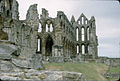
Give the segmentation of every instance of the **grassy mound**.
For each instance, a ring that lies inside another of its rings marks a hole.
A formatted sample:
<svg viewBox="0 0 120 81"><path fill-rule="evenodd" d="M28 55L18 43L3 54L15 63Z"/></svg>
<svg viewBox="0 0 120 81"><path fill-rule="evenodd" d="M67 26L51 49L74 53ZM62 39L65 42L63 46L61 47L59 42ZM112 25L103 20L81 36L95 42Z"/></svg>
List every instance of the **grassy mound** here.
<svg viewBox="0 0 120 81"><path fill-rule="evenodd" d="M100 63L49 63L44 65L46 70L60 70L65 71L78 72L83 73L83 74L87 80L96 81L106 81L108 80L104 77L104 73L107 71L108 67L107 65Z"/></svg>

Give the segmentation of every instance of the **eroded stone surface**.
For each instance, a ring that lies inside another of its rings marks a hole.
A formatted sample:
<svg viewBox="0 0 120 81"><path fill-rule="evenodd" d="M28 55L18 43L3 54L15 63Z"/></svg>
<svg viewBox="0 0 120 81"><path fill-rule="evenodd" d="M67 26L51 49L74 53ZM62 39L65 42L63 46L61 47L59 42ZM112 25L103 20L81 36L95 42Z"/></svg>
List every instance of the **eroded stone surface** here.
<svg viewBox="0 0 120 81"><path fill-rule="evenodd" d="M56 81L61 80L63 81L64 79L65 81L72 80L76 80L74 81L78 80L81 81L85 81L85 79L81 73L74 72L62 71L43 71L45 70L41 71L35 70L34 69L31 69L27 70L25 72L25 70L21 72L13 73L15 72L11 73L1 73L0 75L0 79L5 80L40 80L45 81L52 80Z"/></svg>

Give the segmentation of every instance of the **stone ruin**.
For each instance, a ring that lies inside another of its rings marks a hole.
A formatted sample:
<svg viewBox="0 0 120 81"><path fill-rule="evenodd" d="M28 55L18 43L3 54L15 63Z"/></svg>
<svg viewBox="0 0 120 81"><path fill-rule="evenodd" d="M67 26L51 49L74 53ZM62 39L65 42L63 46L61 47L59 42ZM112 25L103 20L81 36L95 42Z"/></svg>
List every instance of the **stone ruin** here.
<svg viewBox="0 0 120 81"><path fill-rule="evenodd" d="M67 17L64 13L65 12L59 11L57 13L57 17L53 18L49 17L49 13L46 9L42 8L42 13L39 19L39 15L37 9L37 4L31 5L28 10L27 12L26 19L24 20L19 20L18 3L16 0L0 0L0 57L0 61L1 67L5 65L6 62L1 60L8 60L13 63L16 67L27 68L32 68L36 69L42 67L42 61L57 62L70 62L77 61L77 62L89 60L93 60L97 59L98 55L98 51L97 45L98 47L98 42L96 34L96 30L95 19L93 15L89 21L83 13L82 13L78 19L76 21L73 15L70 22Z"/></svg>

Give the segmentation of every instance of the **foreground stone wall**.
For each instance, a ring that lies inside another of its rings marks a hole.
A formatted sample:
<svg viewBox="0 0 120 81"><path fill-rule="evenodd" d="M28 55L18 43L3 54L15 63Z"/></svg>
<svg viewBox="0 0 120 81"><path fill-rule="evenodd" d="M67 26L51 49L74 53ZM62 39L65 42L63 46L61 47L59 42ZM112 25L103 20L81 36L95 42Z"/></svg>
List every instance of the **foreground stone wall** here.
<svg viewBox="0 0 120 81"><path fill-rule="evenodd" d="M103 63L110 66L116 67L120 67L120 58L112 58L104 57L100 57L95 61L98 62Z"/></svg>

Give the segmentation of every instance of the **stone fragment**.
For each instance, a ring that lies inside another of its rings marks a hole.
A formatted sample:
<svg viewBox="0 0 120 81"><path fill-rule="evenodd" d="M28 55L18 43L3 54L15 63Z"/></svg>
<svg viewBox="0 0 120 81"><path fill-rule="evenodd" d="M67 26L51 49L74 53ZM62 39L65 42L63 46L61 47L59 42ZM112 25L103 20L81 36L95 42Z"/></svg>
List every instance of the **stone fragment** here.
<svg viewBox="0 0 120 81"><path fill-rule="evenodd" d="M11 63L8 61L0 61L0 71L6 72L11 71L13 70L13 66L12 63Z"/></svg>
<svg viewBox="0 0 120 81"><path fill-rule="evenodd" d="M0 59L11 59L12 58L12 54L16 54L17 48L16 46L8 44L0 44Z"/></svg>
<svg viewBox="0 0 120 81"><path fill-rule="evenodd" d="M12 58L12 63L19 67L25 68L29 68L29 63L30 65L29 61L25 60L20 60Z"/></svg>
<svg viewBox="0 0 120 81"><path fill-rule="evenodd" d="M0 76L0 79L3 80L21 80L21 79L17 77L5 76Z"/></svg>

